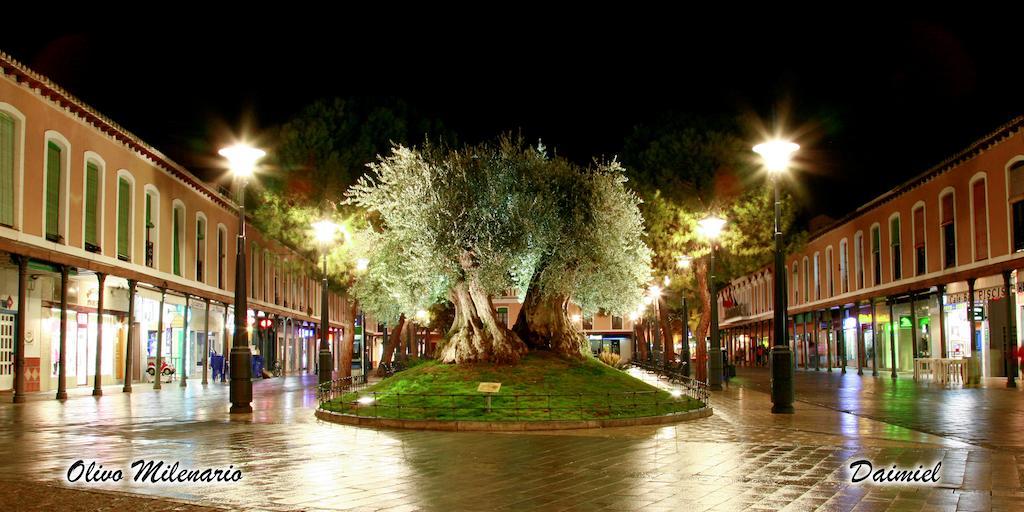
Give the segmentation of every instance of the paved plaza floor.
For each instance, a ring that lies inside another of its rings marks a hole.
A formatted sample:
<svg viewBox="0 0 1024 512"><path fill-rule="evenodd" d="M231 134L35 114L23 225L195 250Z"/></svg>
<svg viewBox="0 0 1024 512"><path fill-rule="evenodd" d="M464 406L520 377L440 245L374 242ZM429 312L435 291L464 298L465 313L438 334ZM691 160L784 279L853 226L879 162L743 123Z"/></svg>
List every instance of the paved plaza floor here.
<svg viewBox="0 0 1024 512"><path fill-rule="evenodd" d="M363 429L320 422L313 417L315 376L298 376L254 382L254 415L228 417L226 384L167 386L159 392L139 384L133 394L122 394L119 386L105 388L105 397L93 398L87 389L73 389L67 402L56 402L49 393L36 395L26 404L0 406L0 508L11 510L200 510L225 508L251 510L869 510L1024 510L1024 393L996 386L963 390L852 374L797 372L797 414L770 415L767 371L743 368L726 390L712 395L713 417L674 425L544 433L458 433ZM141 459L174 463L189 469L240 469L243 479L232 483L153 484L132 482L131 462ZM941 461L940 480L932 484L884 485L851 482L850 464L865 458L876 468L930 468ZM125 472L121 482L67 482L68 469L79 459Z"/></svg>

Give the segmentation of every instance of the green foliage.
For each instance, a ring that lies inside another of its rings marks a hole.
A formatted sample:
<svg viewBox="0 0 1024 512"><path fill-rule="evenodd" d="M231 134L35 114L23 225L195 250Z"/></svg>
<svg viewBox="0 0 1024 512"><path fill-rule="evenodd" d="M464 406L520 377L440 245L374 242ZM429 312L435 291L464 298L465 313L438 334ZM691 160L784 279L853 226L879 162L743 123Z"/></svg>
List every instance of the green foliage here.
<svg viewBox="0 0 1024 512"><path fill-rule="evenodd" d="M325 405L325 409L366 416L399 417L398 405L402 405L400 417L408 419L458 419L504 421L525 420L559 420L605 418L651 416L700 408L703 404L684 398L675 399L666 392L589 357L582 360L557 356L547 352L535 352L525 355L518 365L496 365L481 363L450 365L429 361L399 373L357 393L351 393ZM487 413L485 395L476 391L479 382L501 382L500 393L492 396L492 411ZM355 400L361 396L375 396L377 405L355 406Z"/></svg>
<svg viewBox="0 0 1024 512"><path fill-rule="evenodd" d="M430 144L419 150L398 146L370 166L372 171L349 190L349 202L363 207L377 215L390 248L374 253L371 268L380 260L381 272L372 291L383 300L368 299L363 302L386 302L389 297L408 296L401 306L386 315L391 318L398 311L409 313L414 302L419 308L459 281L472 281L491 294L516 286L523 295L531 281L547 296L570 296L589 312L601 308L621 314L635 308L649 274L650 255L641 238L643 230L637 196L626 187L623 170L617 162L597 163L586 169L545 154L542 147L535 148L505 136L494 144L452 149Z"/></svg>
<svg viewBox="0 0 1024 512"><path fill-rule="evenodd" d="M451 137L441 123L419 115L400 100L392 98L334 98L317 101L306 107L280 128L278 145L270 154L278 172L261 178L262 189L252 218L264 234L308 255L309 259L319 263L321 251L313 237L311 224L325 218L345 227L346 232L355 234L347 241L340 232L338 241L327 248L328 269L332 288L343 292L354 279L355 262L371 249L369 242L360 239L368 236L365 229L369 221L360 210L346 208L342 203L345 191L367 171L367 165L380 153L389 149L392 143L412 144L430 137Z"/></svg>
<svg viewBox="0 0 1024 512"><path fill-rule="evenodd" d="M718 215L728 222L720 238L716 258L716 277L719 282L724 282L769 263L774 247L774 198L766 176L758 168L749 142L739 135L741 131L731 119L671 115L653 125L638 127L627 142L624 157L632 178L644 201L641 207L647 227L646 241L655 254L653 262L657 276L671 276L673 287L693 296L692 269L682 270L677 265L680 257L688 256L695 261L708 255L711 244L697 232L698 222L710 214ZM794 203L789 194L783 193L782 227L790 247L801 244L803 233L791 233L795 216Z"/></svg>

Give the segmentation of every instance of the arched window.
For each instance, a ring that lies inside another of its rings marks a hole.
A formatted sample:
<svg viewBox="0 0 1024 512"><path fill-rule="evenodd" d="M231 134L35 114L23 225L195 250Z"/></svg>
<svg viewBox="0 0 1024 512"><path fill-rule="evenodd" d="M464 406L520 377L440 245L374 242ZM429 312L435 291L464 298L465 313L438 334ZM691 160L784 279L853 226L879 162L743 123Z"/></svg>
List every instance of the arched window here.
<svg viewBox="0 0 1024 512"><path fill-rule="evenodd" d="M800 287L799 274L799 267L798 262L794 261L792 265L793 299L793 304L796 305L800 303L800 295L799 291Z"/></svg>
<svg viewBox="0 0 1024 512"><path fill-rule="evenodd" d="M811 295L809 292L809 281L810 277L809 266L809 259L805 256L803 259L803 292L804 302L811 302Z"/></svg>
<svg viewBox="0 0 1024 512"><path fill-rule="evenodd" d="M196 212L195 257L195 280L201 283L205 283L206 277L205 271L206 253L207 222L205 215L201 212Z"/></svg>
<svg viewBox="0 0 1024 512"><path fill-rule="evenodd" d="M942 246L943 262L943 268L951 268L956 266L956 236L955 213L955 192L951 189L946 189L940 196L940 238Z"/></svg>
<svg viewBox="0 0 1024 512"><path fill-rule="evenodd" d="M1013 251L1016 252L1024 250L1024 160L1020 160L1011 164L1007 169L1009 186L1008 189L1008 200L1010 204L1012 233L1012 243Z"/></svg>
<svg viewBox="0 0 1024 512"><path fill-rule="evenodd" d="M871 227L871 244L872 266L873 280L872 285L876 286L881 284L881 250L880 227L877 223Z"/></svg>
<svg viewBox="0 0 1024 512"><path fill-rule="evenodd" d="M889 221L891 252L892 278L893 282L902 278L901 238L900 215L897 213L891 216Z"/></svg>
<svg viewBox="0 0 1024 512"><path fill-rule="evenodd" d="M828 297L832 297L835 295L834 286L834 268L833 247L829 245L826 250L826 261L825 265L826 273L826 284Z"/></svg>
<svg viewBox="0 0 1024 512"><path fill-rule="evenodd" d="M919 202L912 211L913 220L912 233L914 248L914 261L915 275L920 276L927 273L927 259L926 254L927 250L925 225L926 215L925 206L923 202Z"/></svg>
<svg viewBox="0 0 1024 512"><path fill-rule="evenodd" d="M22 206L22 192L24 169L25 117L21 112L8 103L0 102L0 225L17 229L21 228Z"/></svg>
<svg viewBox="0 0 1024 512"><path fill-rule="evenodd" d="M86 251L93 252L101 252L103 220L102 212L105 171L105 163L99 155L91 151L85 151L85 172L83 202L83 231L84 235L83 246Z"/></svg>
<svg viewBox="0 0 1024 512"><path fill-rule="evenodd" d="M813 259L813 282L815 298L817 300L821 300L820 272L820 253L816 252Z"/></svg>
<svg viewBox="0 0 1024 512"><path fill-rule="evenodd" d="M217 233L218 233L217 242L217 286L221 289L226 289L225 282L226 251L227 235L226 227L222 224L218 224Z"/></svg>
<svg viewBox="0 0 1024 512"><path fill-rule="evenodd" d="M67 227L70 163L71 146L65 137L54 131L47 131L45 136L46 150L44 165L45 173L43 201L44 207L44 231L46 239L58 243L66 243L67 235Z"/></svg>
<svg viewBox="0 0 1024 512"><path fill-rule="evenodd" d="M863 235L862 231L855 234L854 241L855 277L857 289L864 289L864 272Z"/></svg>
<svg viewBox="0 0 1024 512"><path fill-rule="evenodd" d="M134 177L125 170L119 170L117 176L118 189L117 196L117 209L116 248L117 258L123 261L131 261L132 235L133 231L132 214L134 192Z"/></svg>
<svg viewBox="0 0 1024 512"><path fill-rule="evenodd" d="M987 188L987 180L984 173L980 173L971 181L971 194L970 204L971 208L974 262L989 258L989 232Z"/></svg>
<svg viewBox="0 0 1024 512"><path fill-rule="evenodd" d="M849 257L848 242L846 238L840 241L840 273L841 293L846 293L850 290L849 277Z"/></svg>
<svg viewBox="0 0 1024 512"><path fill-rule="evenodd" d="M179 200L174 200L172 212L172 271L174 275L183 276L184 245L185 235L184 229L185 223L185 208L183 203Z"/></svg>
<svg viewBox="0 0 1024 512"><path fill-rule="evenodd" d="M144 188L145 194L144 217L145 257L145 265L154 269L157 263L156 259L158 254L157 248L159 237L159 193L153 185L146 185Z"/></svg>
<svg viewBox="0 0 1024 512"><path fill-rule="evenodd" d="M259 274L257 265L258 261L259 247L257 243L254 241L250 243L250 255L251 265L249 270L250 276L250 286L249 297L256 299L257 297L257 292L258 276Z"/></svg>

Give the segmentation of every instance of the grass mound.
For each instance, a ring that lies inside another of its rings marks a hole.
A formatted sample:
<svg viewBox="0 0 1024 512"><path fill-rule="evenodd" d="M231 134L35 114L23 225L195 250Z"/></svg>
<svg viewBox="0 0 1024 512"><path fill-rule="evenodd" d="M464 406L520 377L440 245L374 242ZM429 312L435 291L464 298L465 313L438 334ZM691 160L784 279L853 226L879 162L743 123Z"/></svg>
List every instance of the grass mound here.
<svg viewBox="0 0 1024 512"><path fill-rule="evenodd" d="M372 386L343 396L323 405L325 410L372 417L411 419L506 421L605 419L663 415L700 408L704 404L686 397L677 397L591 358L580 360L560 357L546 352L530 352L516 365L471 364L450 365L429 361L399 373ZM487 394L476 392L480 382L501 382L500 392L491 396L489 408Z"/></svg>

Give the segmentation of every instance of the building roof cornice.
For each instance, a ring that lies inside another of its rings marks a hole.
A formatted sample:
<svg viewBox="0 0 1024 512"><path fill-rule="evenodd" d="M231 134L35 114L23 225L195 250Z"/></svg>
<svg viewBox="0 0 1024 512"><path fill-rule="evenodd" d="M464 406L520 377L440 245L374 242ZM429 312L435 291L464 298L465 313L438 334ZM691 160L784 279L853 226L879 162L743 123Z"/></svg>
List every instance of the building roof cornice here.
<svg viewBox="0 0 1024 512"><path fill-rule="evenodd" d="M238 207L232 200L226 197L198 178L186 169L115 122L77 98L45 76L32 70L0 50L0 72L32 90L66 112L75 116L115 141L123 144L144 158L207 197L225 209L237 211Z"/></svg>
<svg viewBox="0 0 1024 512"><path fill-rule="evenodd" d="M976 157L993 146L1010 138L1024 127L1024 115L1015 118L975 141L964 149L943 160L939 163L918 175L900 184L810 235L808 241L812 241L846 223L866 213L872 209L888 202L918 187L940 175Z"/></svg>

